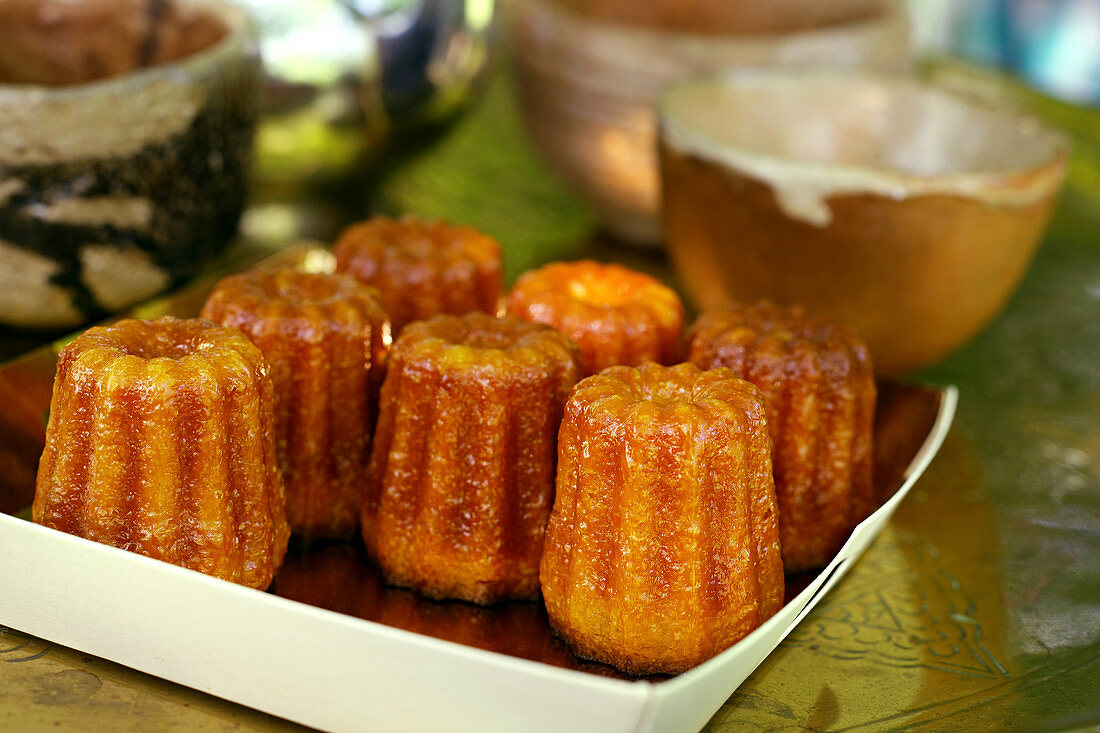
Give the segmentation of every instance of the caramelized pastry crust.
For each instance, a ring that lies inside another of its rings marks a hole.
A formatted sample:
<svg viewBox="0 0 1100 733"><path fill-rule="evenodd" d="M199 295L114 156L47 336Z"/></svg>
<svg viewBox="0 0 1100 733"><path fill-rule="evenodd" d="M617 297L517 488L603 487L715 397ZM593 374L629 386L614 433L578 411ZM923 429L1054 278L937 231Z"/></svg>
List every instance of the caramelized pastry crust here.
<svg viewBox="0 0 1100 733"><path fill-rule="evenodd" d="M399 334L406 324L442 313L459 314L474 311L498 314L502 290L502 257L499 245L495 240L470 227L453 225L440 221L426 222L407 217L398 220L378 216L351 226L341 233L335 247L338 271L347 273L380 291L383 305L390 317L394 334Z"/></svg>
<svg viewBox="0 0 1100 733"><path fill-rule="evenodd" d="M525 320L552 325L577 342L583 354L585 374L595 374L612 365L638 365L648 360L668 365L679 361L681 331L683 327L683 306L676 293L652 277L615 264L605 264L586 260L567 263L552 263L521 275L507 301L507 311Z"/></svg>
<svg viewBox="0 0 1100 733"><path fill-rule="evenodd" d="M387 320L376 291L345 275L283 271L256 270L222 279L204 306L202 317L241 330L262 352L270 367L275 391L275 410L279 459L286 485L288 518L293 532L315 537L347 537L357 529L377 401L377 392L388 336Z"/></svg>
<svg viewBox="0 0 1100 733"><path fill-rule="evenodd" d="M677 673L698 664L732 645L775 613L783 604L784 584L768 438L760 390L723 369L703 372L688 363L668 368L649 363L638 368L615 367L579 382L567 404L559 436L556 499L547 532L541 571L542 590L551 624L580 656L601 661L631 673Z"/></svg>
<svg viewBox="0 0 1100 733"><path fill-rule="evenodd" d="M445 315L409 326L391 348L361 519L364 543L391 583L411 587L432 598L454 598L485 604L507 598L538 598L538 566L554 488L555 443L563 406L578 375L579 353L568 339L551 328L508 317L498 319L479 312L460 317Z"/></svg>
<svg viewBox="0 0 1100 733"><path fill-rule="evenodd" d="M181 320L167 317L152 321L127 320L86 331L60 352L44 451L39 468L33 514L39 524L256 588L267 588L284 557L288 538L284 492L276 458L272 386L261 352L237 331L200 320Z"/></svg>
<svg viewBox="0 0 1100 733"><path fill-rule="evenodd" d="M689 360L702 368L729 367L739 376L757 385L764 392L771 435L784 562L787 573L825 566L842 546L853 528L873 511L875 503L872 482L872 437L876 392L869 350L851 330L826 319L808 315L802 307L782 308L766 303L749 306L734 306L704 313L692 327L689 337Z"/></svg>

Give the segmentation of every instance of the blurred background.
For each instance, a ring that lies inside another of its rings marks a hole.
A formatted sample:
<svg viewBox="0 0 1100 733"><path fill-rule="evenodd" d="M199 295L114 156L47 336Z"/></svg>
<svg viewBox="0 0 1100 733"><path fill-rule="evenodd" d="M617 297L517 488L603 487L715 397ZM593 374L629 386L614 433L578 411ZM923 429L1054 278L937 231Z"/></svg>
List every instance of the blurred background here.
<svg viewBox="0 0 1100 733"><path fill-rule="evenodd" d="M732 65L812 65L906 72L1029 111L1071 133L1075 151L1062 206L1076 216L1071 238L1097 223L1093 192L1100 188L1100 3L1095 0L838 0L828 3L628 3L592 0L233 0L254 22L263 64L249 203L232 246L217 242L191 247L197 265L210 271L305 238L331 242L340 228L375 211L443 217L481 227L506 245L510 278L537 263L587 252L631 262L644 269L663 271L652 99L673 80ZM46 263L7 257L2 291L16 294L28 278L44 277L68 308L63 320L10 317L0 296L0 347L9 356L66 330L188 281L198 270L179 266L110 298L88 290L83 273L87 258L60 250L55 234L36 226L42 206L16 196L6 203L22 205L0 234L22 252L42 252ZM0 51L0 93L19 95L18 73L13 76ZM135 277L132 259L124 259L100 279L124 283ZM0 0L0 13L36 4L27 0ZM41 10L31 33L55 28ZM621 63L600 54L604 47L623 53ZM119 8L146 6L139 0L119 0ZM57 0L42 0L38 8L61 8ZM663 56L666 36L680 44ZM722 8L712 24L707 7ZM19 33L19 23L7 23L7 33Z"/></svg>
<svg viewBox="0 0 1100 733"><path fill-rule="evenodd" d="M304 237L330 241L340 225L373 211L413 211L476 223L516 246L510 276L546 257L546 248L591 238L594 228L611 235L608 242L637 240L629 233L600 225L599 205L577 200L575 184L562 187L561 169L538 152L537 131L533 157L530 135L508 148L516 113L514 98L525 86L515 81L514 63L527 52L517 46L514 19L523 0L237 0L257 23L267 78L257 141L255 203L245 221L245 235L274 244ZM902 52L925 78L1006 99L1067 129L1078 144L1071 180L1100 183L1100 3L1094 0L903 0L911 46ZM443 151L426 179L416 163L446 140ZM464 150L463 143L472 128L497 142ZM500 192L508 192L518 213L502 211L491 200ZM816 3L827 20L828 8L863 7L867 2ZM548 215L525 222L522 211L536 206ZM476 121L453 129L473 109ZM572 5L601 8L600 1ZM804 4L788 3L797 12L805 12ZM463 149L462 160L447 153Z"/></svg>
<svg viewBox="0 0 1100 733"><path fill-rule="evenodd" d="M943 55L952 54L975 63L1001 69L1060 99L1085 105L1100 104L1100 4L1091 0L909 0L909 11L913 20L915 45L922 52Z"/></svg>

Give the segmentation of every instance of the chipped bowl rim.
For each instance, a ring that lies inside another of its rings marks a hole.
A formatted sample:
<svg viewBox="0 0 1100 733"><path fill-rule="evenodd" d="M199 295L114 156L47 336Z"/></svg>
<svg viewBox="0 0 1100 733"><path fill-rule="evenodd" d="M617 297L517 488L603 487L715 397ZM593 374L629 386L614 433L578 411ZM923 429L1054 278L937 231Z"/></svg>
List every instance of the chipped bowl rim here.
<svg viewBox="0 0 1100 733"><path fill-rule="evenodd" d="M745 68L698 76L670 86L657 99L660 144L677 153L689 155L759 179L774 187L808 185L824 195L851 193L874 193L897 200L923 195L947 194L980 200L995 205L1028 204L1054 194L1064 180L1072 153L1072 144L1065 132L1005 102L926 82L916 77L863 70L834 70L799 68L779 69ZM952 100L975 112L982 112L1013 123L1011 132L1018 135L1021 129L1030 128L1035 134L1033 145L1045 145L1050 151L1033 165L1009 165L994 169L965 169L925 174L900 168L839 161L822 161L763 151L755 147L716 139L681 120L672 108L680 94L704 85L736 87L774 83L789 85L811 85L824 81L843 84L851 88L877 87L892 95L903 89Z"/></svg>

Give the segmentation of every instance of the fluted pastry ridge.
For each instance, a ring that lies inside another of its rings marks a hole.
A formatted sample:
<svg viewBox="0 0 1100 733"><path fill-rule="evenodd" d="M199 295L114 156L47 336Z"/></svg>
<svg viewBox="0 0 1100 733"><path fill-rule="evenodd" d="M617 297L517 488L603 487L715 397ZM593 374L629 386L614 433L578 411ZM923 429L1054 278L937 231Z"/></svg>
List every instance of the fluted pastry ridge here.
<svg viewBox="0 0 1100 733"><path fill-rule="evenodd" d="M579 354L571 341L549 327L471 312L463 316L443 315L408 326L391 349L362 515L364 543L391 582L413 588L426 595L488 603L507 598L536 598L543 537L553 495L555 444L562 408L579 370Z"/></svg>
<svg viewBox="0 0 1100 733"><path fill-rule="evenodd" d="M241 333L205 321L163 318L152 321L124 320L110 326L88 329L60 351L44 451L39 468L32 516L40 524L256 588L266 588L282 561L288 541L284 489L275 454L273 392L264 357Z"/></svg>
<svg viewBox="0 0 1100 733"><path fill-rule="evenodd" d="M875 509L872 445L876 393L870 351L851 329L799 307L780 307L766 302L753 305L733 305L704 313L689 332L689 360L702 368L727 367L764 391L771 436L785 568L788 573L825 566L845 542L852 529Z"/></svg>
<svg viewBox="0 0 1100 733"><path fill-rule="evenodd" d="M681 333L683 328L683 306L675 292L652 277L617 264L583 260L574 262L553 262L521 275L507 299L507 311L525 320L554 326L575 341L581 349L584 360L584 373L589 376L613 365L638 365L648 360L668 365L679 361Z"/></svg>
<svg viewBox="0 0 1100 733"><path fill-rule="evenodd" d="M440 314L462 314L473 310L495 315L499 312L503 283L502 249L494 239L471 227L451 224L443 221L423 221L408 216L398 219L376 216L346 228L339 236L335 246L337 269L380 291L383 305L390 317L394 335L399 334L408 323Z"/></svg>
<svg viewBox="0 0 1100 733"><path fill-rule="evenodd" d="M388 321L376 291L345 275L284 270L254 270L222 279L208 299L201 314L207 319L239 329L265 354L275 389L275 409L279 459L286 486L288 516L293 532L313 537L339 537L351 535L358 527L359 510L366 474L388 334Z"/></svg>
<svg viewBox="0 0 1100 733"><path fill-rule="evenodd" d="M556 493L541 566L541 586L551 623L578 655L610 664L630 673L677 673L698 664L739 640L782 607L784 589L768 438L760 390L724 369L704 372L689 364L666 368L649 362L639 368L615 367L579 382L567 404L559 436Z"/></svg>

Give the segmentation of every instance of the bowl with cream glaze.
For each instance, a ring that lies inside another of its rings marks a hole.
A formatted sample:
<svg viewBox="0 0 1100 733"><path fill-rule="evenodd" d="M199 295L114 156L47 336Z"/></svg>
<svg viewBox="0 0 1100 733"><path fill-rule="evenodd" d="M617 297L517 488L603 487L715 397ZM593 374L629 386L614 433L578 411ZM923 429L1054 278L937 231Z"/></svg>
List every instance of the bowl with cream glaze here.
<svg viewBox="0 0 1100 733"><path fill-rule="evenodd" d="M665 234L673 263L696 305L706 309L730 300L797 303L850 324L867 341L879 372L896 375L934 363L965 343L1002 310L1028 268L1050 216L1067 169L1070 147L1062 133L1008 107L906 78L859 72L758 70L688 81L665 92L659 104Z"/></svg>
<svg viewBox="0 0 1100 733"><path fill-rule="evenodd" d="M189 276L221 250L234 232L245 201L260 80L260 61L252 30L243 12L219 0L0 0L0 324L30 329L63 329L126 308Z"/></svg>
<svg viewBox="0 0 1100 733"><path fill-rule="evenodd" d="M606 228L621 239L641 245L657 246L661 241L659 172L656 154L656 99L667 86L701 74L746 67L801 66L901 71L909 66L909 25L904 6L899 0L775 0L744 2L720 0L525 0L514 8L511 36L518 94L525 124L533 142L553 168L590 203Z"/></svg>

